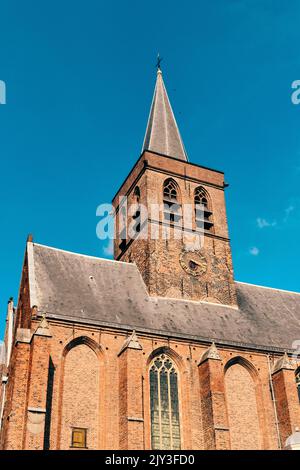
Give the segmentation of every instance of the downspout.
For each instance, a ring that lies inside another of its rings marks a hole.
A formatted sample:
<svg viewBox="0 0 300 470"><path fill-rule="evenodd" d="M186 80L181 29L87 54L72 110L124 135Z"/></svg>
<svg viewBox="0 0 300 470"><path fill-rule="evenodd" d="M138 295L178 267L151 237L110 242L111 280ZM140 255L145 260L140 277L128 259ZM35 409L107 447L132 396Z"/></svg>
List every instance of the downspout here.
<svg viewBox="0 0 300 470"><path fill-rule="evenodd" d="M14 306L13 299L11 298L8 303L7 318L7 344L6 365L7 369L9 365L10 364L10 360L12 349L13 339L14 319Z"/></svg>
<svg viewBox="0 0 300 470"><path fill-rule="evenodd" d="M274 409L275 423L277 435L278 445L278 447L281 451L282 447L281 438L280 436L279 425L277 409L273 383L272 376L270 358L269 353L267 356L268 362L269 376L269 380L271 392L273 407Z"/></svg>
<svg viewBox="0 0 300 470"><path fill-rule="evenodd" d="M4 363L6 371L7 371L10 363L10 359L12 348L13 337L14 317L14 308L13 299L11 298L8 303L7 314L7 318L6 343L6 345L4 341L4 347L6 348L5 355L5 359ZM1 378L2 398L0 406L0 432L2 428L3 415L5 403L6 389L7 379L8 381L7 375L2 375Z"/></svg>

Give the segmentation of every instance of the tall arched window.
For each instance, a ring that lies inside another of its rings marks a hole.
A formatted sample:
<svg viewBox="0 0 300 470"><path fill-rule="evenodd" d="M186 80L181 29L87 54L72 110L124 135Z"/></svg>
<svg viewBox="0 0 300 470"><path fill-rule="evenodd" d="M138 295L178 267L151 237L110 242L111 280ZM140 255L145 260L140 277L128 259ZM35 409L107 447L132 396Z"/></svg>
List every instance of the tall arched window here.
<svg viewBox="0 0 300 470"><path fill-rule="evenodd" d="M164 216L165 219L172 222L178 222L181 218L181 207L179 201L178 193L178 189L177 185L173 179L168 179L164 182L163 189Z"/></svg>
<svg viewBox="0 0 300 470"><path fill-rule="evenodd" d="M296 381L298 393L299 401L300 403L300 370L299 368L296 372Z"/></svg>
<svg viewBox="0 0 300 470"><path fill-rule="evenodd" d="M213 226L212 217L212 212L210 200L209 196L206 190L202 186L195 189L194 195L195 215L195 220L197 228L203 228L207 231L212 231Z"/></svg>
<svg viewBox="0 0 300 470"><path fill-rule="evenodd" d="M170 358L164 354L161 354L154 358L150 366L150 392L151 414L151 437L152 449L179 450L181 447L179 410L178 389L178 373L174 364Z"/></svg>

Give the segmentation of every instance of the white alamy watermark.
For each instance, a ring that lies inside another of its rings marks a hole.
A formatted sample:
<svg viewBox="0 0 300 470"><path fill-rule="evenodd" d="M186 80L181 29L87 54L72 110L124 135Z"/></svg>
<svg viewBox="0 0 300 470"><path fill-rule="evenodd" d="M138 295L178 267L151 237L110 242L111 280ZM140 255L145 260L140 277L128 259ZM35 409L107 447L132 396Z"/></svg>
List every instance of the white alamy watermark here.
<svg viewBox="0 0 300 470"><path fill-rule="evenodd" d="M167 240L173 239L178 240L182 240L187 251L191 251L200 250L203 246L203 242L204 232L209 232L213 225L211 218L212 214L204 204L182 204L166 201L162 204L152 203L148 207L140 203L133 203L129 204L127 198L119 198L119 203L115 209L112 204L103 204L99 205L96 211L96 216L100 218L96 228L97 237L101 240L117 240L124 245L131 240L136 239L144 240L147 239L156 240L160 239Z"/></svg>
<svg viewBox="0 0 300 470"><path fill-rule="evenodd" d="M5 105L6 103L6 85L4 81L2 80L0 80L0 105Z"/></svg>
<svg viewBox="0 0 300 470"><path fill-rule="evenodd" d="M294 91L293 91L291 96L291 100L294 105L299 105L300 103L300 80L294 80L291 86Z"/></svg>

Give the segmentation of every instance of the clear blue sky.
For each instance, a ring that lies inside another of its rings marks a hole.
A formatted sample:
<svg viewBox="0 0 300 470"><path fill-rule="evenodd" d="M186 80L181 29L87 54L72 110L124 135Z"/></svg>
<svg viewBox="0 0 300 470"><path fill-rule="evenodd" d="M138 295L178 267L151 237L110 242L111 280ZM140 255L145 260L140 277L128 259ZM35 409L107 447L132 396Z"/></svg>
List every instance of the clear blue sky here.
<svg viewBox="0 0 300 470"><path fill-rule="evenodd" d="M155 61L158 50L163 57L164 78L191 162L225 171L229 185L226 198L236 280L299 291L300 167L300 107L291 104L291 83L300 77L300 0L275 0L153 1L54 0L47 2L11 0L0 4L0 79L7 83L7 104L0 107L0 153L1 157L0 188L1 227L0 238L0 337L3 329L7 298L17 295L27 233L33 233L36 242L64 249L104 257L108 251L96 237L96 206L109 201L139 156L155 82Z"/></svg>

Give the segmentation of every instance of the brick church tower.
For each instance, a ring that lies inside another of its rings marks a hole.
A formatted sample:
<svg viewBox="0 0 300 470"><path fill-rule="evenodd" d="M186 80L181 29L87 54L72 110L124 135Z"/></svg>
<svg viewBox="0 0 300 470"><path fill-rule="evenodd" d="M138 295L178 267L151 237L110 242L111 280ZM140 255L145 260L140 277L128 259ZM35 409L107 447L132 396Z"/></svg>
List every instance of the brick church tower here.
<svg viewBox="0 0 300 470"><path fill-rule="evenodd" d="M225 186L223 172L218 171L190 163L172 110L163 79L162 72L158 68L156 85L141 156L119 190L113 201L116 211L116 238L114 252L116 260L135 262L142 274L150 295L183 299L191 299L220 304L236 305L236 295L233 274L230 243L228 233L224 192ZM128 229L134 220L140 231L134 235L130 234ZM127 224L121 222L125 216Z"/></svg>

